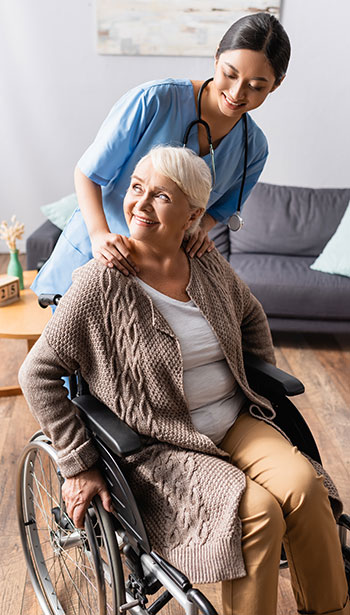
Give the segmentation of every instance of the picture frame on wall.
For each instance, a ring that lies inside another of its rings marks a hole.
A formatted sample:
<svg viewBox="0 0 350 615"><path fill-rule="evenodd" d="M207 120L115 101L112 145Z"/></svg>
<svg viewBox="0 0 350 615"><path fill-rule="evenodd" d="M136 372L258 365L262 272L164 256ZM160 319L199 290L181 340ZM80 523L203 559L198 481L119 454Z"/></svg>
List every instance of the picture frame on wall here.
<svg viewBox="0 0 350 615"><path fill-rule="evenodd" d="M279 19L281 0L274 0L272 4L265 0L257 0L253 3L242 0L217 0L213 2L206 0L180 0L165 4L163 0L132 0L97 0L97 50L99 54L128 55L134 56L143 55L170 56L193 56L212 57L215 53L216 45L231 23L246 15L261 11L271 13Z"/></svg>

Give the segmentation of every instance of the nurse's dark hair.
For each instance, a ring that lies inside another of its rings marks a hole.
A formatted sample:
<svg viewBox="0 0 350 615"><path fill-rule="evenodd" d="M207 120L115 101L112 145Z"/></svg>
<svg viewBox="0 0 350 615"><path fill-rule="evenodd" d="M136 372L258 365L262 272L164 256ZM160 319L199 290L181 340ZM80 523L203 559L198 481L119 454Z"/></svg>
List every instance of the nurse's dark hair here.
<svg viewBox="0 0 350 615"><path fill-rule="evenodd" d="M263 51L271 66L274 72L277 85L286 73L290 57L291 50L290 43L288 36L280 22L271 14L261 12L243 17L234 23L224 35L219 44L216 54L217 60L224 51L240 49L247 49L255 51Z"/></svg>

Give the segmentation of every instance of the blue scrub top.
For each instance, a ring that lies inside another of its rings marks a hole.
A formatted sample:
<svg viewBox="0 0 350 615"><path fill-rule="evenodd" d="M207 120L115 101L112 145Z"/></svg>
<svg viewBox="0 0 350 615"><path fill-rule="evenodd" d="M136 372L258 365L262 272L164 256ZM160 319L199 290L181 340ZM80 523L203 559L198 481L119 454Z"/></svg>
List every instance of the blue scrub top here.
<svg viewBox="0 0 350 615"><path fill-rule="evenodd" d="M84 154L78 163L80 170L95 183L101 185L105 215L111 232L129 236L123 212L123 200L129 185L132 173L138 161L155 145L168 145L181 146L187 125L196 118L196 106L191 80L167 80L148 82L129 91L116 103L101 127L94 141ZM38 294L43 292L64 294L71 284L72 271L92 258L91 242L79 207L73 214L61 235L50 258L40 271L31 288ZM207 210L215 220L226 223L237 207L244 163L244 120L240 120L222 140L215 150L216 182L211 194ZM267 141L262 131L247 113L248 137L248 166L242 202L243 204L260 176L268 154ZM197 124L191 131L187 146L199 155L198 128ZM211 169L210 154L203 157Z"/></svg>

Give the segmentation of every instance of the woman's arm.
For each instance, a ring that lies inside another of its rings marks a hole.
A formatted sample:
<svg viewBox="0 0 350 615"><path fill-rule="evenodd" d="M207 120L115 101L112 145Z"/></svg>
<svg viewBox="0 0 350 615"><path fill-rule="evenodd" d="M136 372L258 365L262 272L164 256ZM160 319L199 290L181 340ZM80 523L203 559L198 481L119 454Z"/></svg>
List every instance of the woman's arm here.
<svg viewBox="0 0 350 615"><path fill-rule="evenodd" d="M248 286L237 274L231 266L216 249L210 257L215 263L215 257L218 262L218 270L223 273L217 277L225 281L224 284L227 285L227 289L233 301L232 317L237 320L241 330L242 347L242 351L251 353L272 364L276 363L272 338L270 329L266 315L261 304L251 292Z"/></svg>
<svg viewBox="0 0 350 615"><path fill-rule="evenodd" d="M245 284L241 282L243 286L244 311L241 325L242 337L242 350L253 354L260 357L266 361L275 365L276 363L272 338L270 329L266 315L260 303Z"/></svg>
<svg viewBox="0 0 350 615"><path fill-rule="evenodd" d="M76 414L73 403L68 399L66 390L60 376L70 371L60 361L55 353L51 349L43 335L36 343L22 365L19 374L19 381L24 395L32 412L38 421L45 434L49 437L58 453L60 470L65 479L62 489L63 496L68 514L77 528L83 528L85 514L93 497L99 495L103 505L107 512L112 512L112 502L105 483L99 471L94 466L99 455L92 442L87 436L85 428Z"/></svg>
<svg viewBox="0 0 350 615"><path fill-rule="evenodd" d="M101 312L103 303L101 281L106 268L92 259L86 265L73 272L73 284L61 299L57 308L45 328L42 334L26 357L19 373L19 380L30 409L39 422L41 427L52 443L58 454L62 474L67 477L75 475L92 467L98 459L98 454L86 431L85 426L76 413L76 407L68 397L68 392L64 384L63 377L72 375L77 369L81 369L82 375L88 379L99 373L100 365L93 370L96 345L108 356L108 342L106 338L103 318Z"/></svg>
<svg viewBox="0 0 350 615"><path fill-rule="evenodd" d="M101 307L101 285L100 274L106 269L94 261L90 261L85 267L78 269L73 275L73 284L61 300L53 316L39 339L28 354L19 372L19 381L30 409L57 452L60 470L65 479L63 494L68 513L78 528L83 526L85 513L93 497L98 494L105 509L111 512L111 500L104 480L95 466L99 455L82 421L76 412L76 407L69 398L62 377L71 375L80 367L86 370L92 366L96 343L102 349L105 338L105 330L99 314ZM108 355L108 343L104 351Z"/></svg>
<svg viewBox="0 0 350 615"><path fill-rule="evenodd" d="M88 436L84 425L76 413L75 406L68 397L68 392L61 377L71 375L79 366L76 361L63 362L56 351L51 347L44 332L28 354L19 371L19 383L31 411L39 423L41 428L51 441L58 454L60 468L63 476L68 477L73 476L92 467L98 459L98 454L91 440ZM54 314L49 324L54 327L57 321ZM59 339L61 324L58 320L56 331Z"/></svg>
<svg viewBox="0 0 350 615"><path fill-rule="evenodd" d="M103 208L101 186L85 176L77 166L74 175L76 191L80 208L91 240L93 256L103 264L112 267L114 266L125 275L131 274L136 275L138 268L132 260L130 255L127 238L118 234L111 233L107 223Z"/></svg>

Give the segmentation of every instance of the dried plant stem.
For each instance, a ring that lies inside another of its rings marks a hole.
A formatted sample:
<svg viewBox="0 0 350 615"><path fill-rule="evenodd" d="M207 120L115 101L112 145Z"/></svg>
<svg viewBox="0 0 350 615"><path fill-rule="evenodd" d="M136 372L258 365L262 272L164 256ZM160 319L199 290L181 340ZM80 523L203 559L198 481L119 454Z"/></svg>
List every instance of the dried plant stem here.
<svg viewBox="0 0 350 615"><path fill-rule="evenodd" d="M11 218L11 226L6 221L2 221L0 225L0 239L3 239L7 244L11 252L16 250L16 240L22 238L24 231L24 224L19 223L16 219L15 214Z"/></svg>

